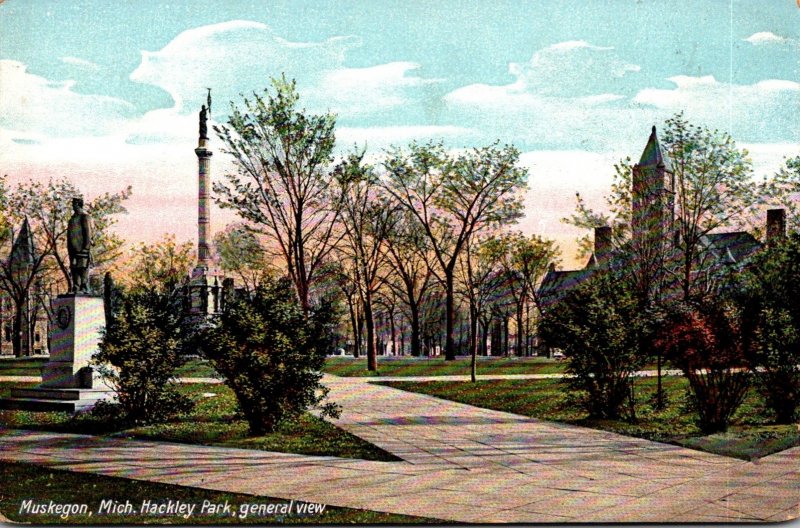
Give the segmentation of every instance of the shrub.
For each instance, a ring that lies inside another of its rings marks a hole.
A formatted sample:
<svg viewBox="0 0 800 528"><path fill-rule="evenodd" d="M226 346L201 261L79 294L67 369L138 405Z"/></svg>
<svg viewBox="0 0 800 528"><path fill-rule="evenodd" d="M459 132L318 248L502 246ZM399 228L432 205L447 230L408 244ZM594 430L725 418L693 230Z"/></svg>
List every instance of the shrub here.
<svg viewBox="0 0 800 528"><path fill-rule="evenodd" d="M228 303L216 325L205 332L206 352L214 367L224 378L225 382L235 393L240 410L248 422L251 435L261 435L274 431L281 422L294 418L309 408L317 406L326 398L328 390L320 384L326 351L332 348L333 325L335 314L331 306L326 304L311 310L308 316L304 315L289 281L284 279L276 281L266 281L248 297L237 298ZM338 408L331 402L321 406L323 415L338 417Z"/></svg>
<svg viewBox="0 0 800 528"><path fill-rule="evenodd" d="M192 406L189 399L176 392L174 384L175 371L183 362L181 350L183 328L179 297L161 289L141 287L131 292L118 291L114 300L114 307L107 311L107 324L103 339L93 360L104 379L117 390L118 399L124 419L133 423L148 423L164 421L177 414L190 411ZM109 408L98 412L114 414Z"/></svg>
<svg viewBox="0 0 800 528"><path fill-rule="evenodd" d="M609 272L594 277L567 294L565 298L546 312L540 325L540 332L547 345L562 349L568 361L567 372L573 376L566 379L570 387L581 394L579 401L593 418L618 418L623 415L624 405L628 404L627 419L634 420L632 374L643 366L644 359L639 352L647 328L645 315L640 312L635 296L613 273Z"/></svg>
<svg viewBox="0 0 800 528"><path fill-rule="evenodd" d="M753 345L748 351L748 362L758 387L766 403L773 412L778 423L793 423L797 418L800 401L800 302L800 234L795 233L782 242L771 247L760 253L746 275L745 297L752 308L748 315L755 327L755 337Z"/></svg>
<svg viewBox="0 0 800 528"><path fill-rule="evenodd" d="M749 386L749 374L744 367L745 361L745 351L748 347L750 336L744 310L732 302L717 298L703 303L677 303L666 308L664 321L655 344L683 371L689 382L693 402L698 414L698 426L706 435L727 430L731 417L744 400Z"/></svg>

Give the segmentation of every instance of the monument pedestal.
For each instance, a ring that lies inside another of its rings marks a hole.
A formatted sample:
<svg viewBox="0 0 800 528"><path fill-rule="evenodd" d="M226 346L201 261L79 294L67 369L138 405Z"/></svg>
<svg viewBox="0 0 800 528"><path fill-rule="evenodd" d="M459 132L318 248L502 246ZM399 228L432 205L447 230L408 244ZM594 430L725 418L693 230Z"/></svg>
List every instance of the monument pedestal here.
<svg viewBox="0 0 800 528"><path fill-rule="evenodd" d="M72 412L92 407L97 401L114 399L115 391L104 384L102 379L91 365L92 356L96 353L106 323L103 299L92 295L77 293L58 296L53 303L54 317L50 330L50 359L42 369L42 382L38 387L29 389L12 389L10 398L0 400L0 408L39 411L62 410Z"/></svg>

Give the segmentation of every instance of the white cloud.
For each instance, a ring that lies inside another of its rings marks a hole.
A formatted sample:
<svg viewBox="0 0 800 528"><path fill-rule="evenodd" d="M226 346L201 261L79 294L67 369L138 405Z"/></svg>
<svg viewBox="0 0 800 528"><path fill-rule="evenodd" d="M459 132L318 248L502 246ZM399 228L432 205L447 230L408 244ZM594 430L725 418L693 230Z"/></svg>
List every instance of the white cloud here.
<svg viewBox="0 0 800 528"><path fill-rule="evenodd" d="M742 40L749 42L754 45L773 44L787 43L790 40L785 37L780 36L768 31L763 32L759 32L755 33L748 37Z"/></svg>
<svg viewBox="0 0 800 528"><path fill-rule="evenodd" d="M99 69L98 65L92 62L87 60L69 56L61 57L61 61L67 64L73 65L85 70L95 71Z"/></svg>
<svg viewBox="0 0 800 528"><path fill-rule="evenodd" d="M135 114L133 106L126 101L108 96L79 94L73 91L74 81L53 81L29 73L25 65L17 61L0 60L0 127L13 131L21 137L30 139L30 137L96 136L114 133L131 117Z"/></svg>
<svg viewBox="0 0 800 528"><path fill-rule="evenodd" d="M420 68L419 64L407 62L393 62L365 68L340 68L324 72L318 84L303 91L304 100L310 101L312 105L322 107L326 105L332 112L353 116L385 111L411 102L415 99L412 91L442 81L435 79L424 79L409 73Z"/></svg>
<svg viewBox="0 0 800 528"><path fill-rule="evenodd" d="M779 141L788 137L800 137L800 123L796 120L795 112L800 94L800 83L784 80L763 80L750 85L731 84L718 81L712 76L695 77L685 76L676 76L668 79L676 86L671 89L658 89L650 88L642 90L633 99L634 103L648 106L671 113L684 111L689 119L707 126L727 131L740 141L763 142Z"/></svg>

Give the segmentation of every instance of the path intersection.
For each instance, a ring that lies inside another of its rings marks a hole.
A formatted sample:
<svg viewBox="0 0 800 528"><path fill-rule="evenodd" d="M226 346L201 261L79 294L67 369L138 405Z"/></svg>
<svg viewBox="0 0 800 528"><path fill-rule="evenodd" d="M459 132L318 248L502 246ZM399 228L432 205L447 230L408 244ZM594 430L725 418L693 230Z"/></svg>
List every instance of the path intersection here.
<svg viewBox="0 0 800 528"><path fill-rule="evenodd" d="M556 523L561 522L737 522L790 519L800 516L800 447L749 462L587 428L549 422L442 400L369 383L369 379L326 376L332 399L343 406L342 417L335 424L401 458L402 462L380 462L66 434L0 429L0 459L34 463L50 467L230 492L245 493L464 522Z"/></svg>

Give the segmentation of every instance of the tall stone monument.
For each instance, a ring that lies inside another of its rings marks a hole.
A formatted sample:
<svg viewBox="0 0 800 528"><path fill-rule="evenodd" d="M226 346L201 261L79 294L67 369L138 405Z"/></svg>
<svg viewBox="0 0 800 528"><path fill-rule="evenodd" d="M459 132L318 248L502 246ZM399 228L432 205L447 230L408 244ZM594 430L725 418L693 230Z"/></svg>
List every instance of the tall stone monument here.
<svg viewBox="0 0 800 528"><path fill-rule="evenodd" d="M92 264L91 250L93 235L91 218L83 209L83 198L73 198L73 214L68 223L67 239L72 285L71 292L58 296L52 303L54 316L50 326L50 357L42 372L42 382L38 387L30 389L12 389L11 398L0 400L0 408L45 411L59 410L72 412L92 407L98 400L112 400L115 394L112 388L106 385L91 364L92 357L97 351L106 322L103 298L89 290L89 271Z"/></svg>
<svg viewBox="0 0 800 528"><path fill-rule="evenodd" d="M210 189L210 164L213 153L208 147L208 129L207 122L211 109L211 94L208 88L207 104L203 105L199 114L199 131L198 146L194 150L198 160L198 239L197 262L191 273L187 286L188 313L194 318L199 325L203 324L208 316L220 311L221 306L223 274L213 264L210 246L211 226Z"/></svg>

